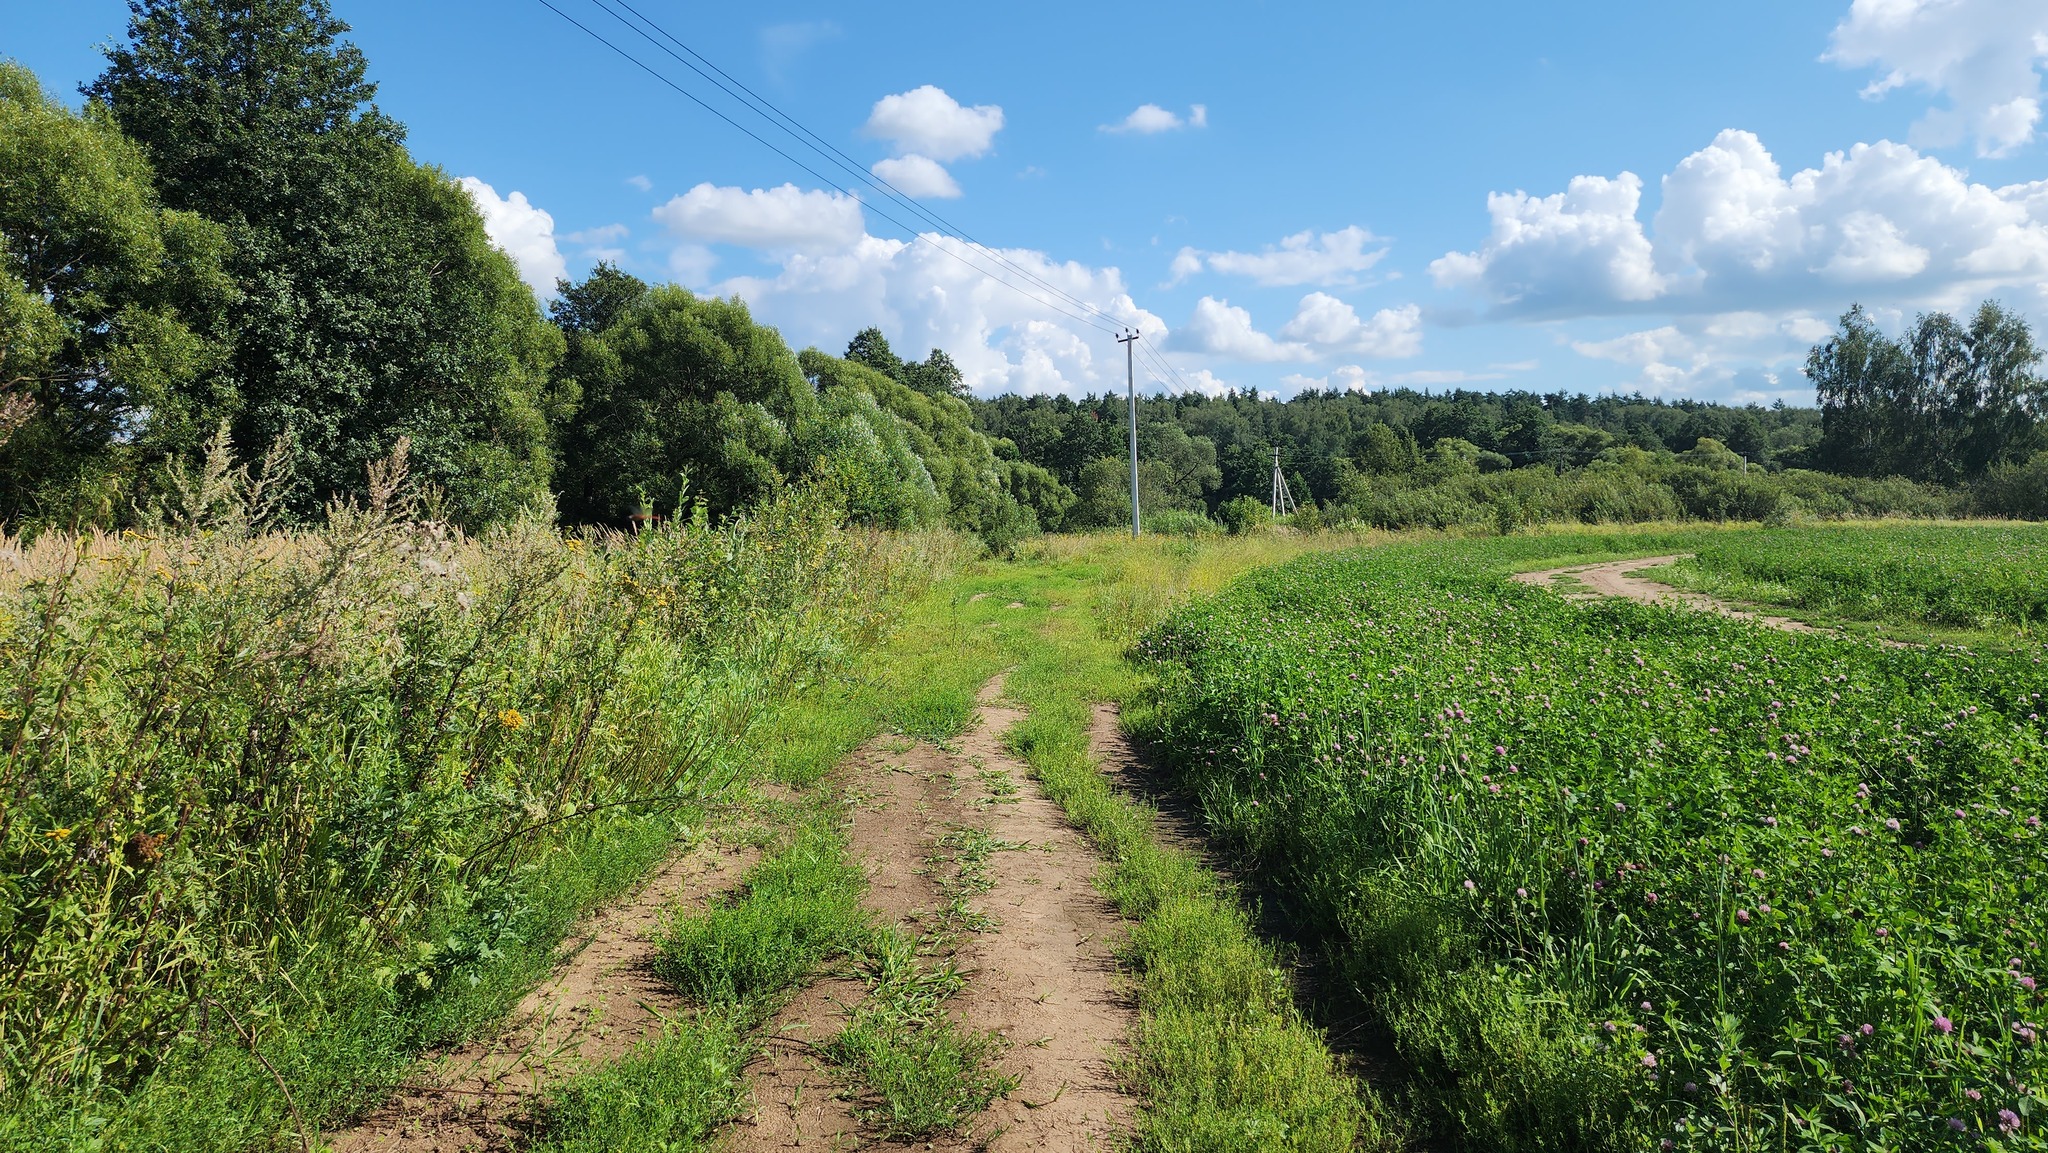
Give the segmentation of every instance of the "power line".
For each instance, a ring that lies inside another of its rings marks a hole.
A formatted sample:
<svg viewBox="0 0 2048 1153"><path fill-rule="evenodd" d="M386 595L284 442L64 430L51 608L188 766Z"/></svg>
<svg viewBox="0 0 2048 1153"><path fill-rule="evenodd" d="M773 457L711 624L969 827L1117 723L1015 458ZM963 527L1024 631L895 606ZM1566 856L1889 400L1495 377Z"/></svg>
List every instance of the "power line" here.
<svg viewBox="0 0 2048 1153"><path fill-rule="evenodd" d="M946 239L958 242L1055 296L1051 300L960 254L874 204L864 204L915 242L927 244L981 275L1066 318L1113 335L1126 329L1126 322L983 242L868 169L704 56L626 0L590 0L600 10L824 160L931 225ZM859 201L853 191L727 115L548 0L538 2L616 54L830 188ZM1179 395L1195 391L1176 366L1148 344L1141 351L1168 393ZM689 58L663 44L664 39Z"/></svg>
<svg viewBox="0 0 2048 1153"><path fill-rule="evenodd" d="M999 263L1077 307L1120 327L1123 321L1090 302L1071 293L981 241L869 169L744 84L624 0L590 0L660 50L687 67L784 132L875 191L889 197L942 232L956 236ZM611 3L631 14L654 35L613 12ZM657 35L703 65L699 66L661 44Z"/></svg>
<svg viewBox="0 0 2048 1153"><path fill-rule="evenodd" d="M732 118L558 7L550 0L536 0L543 6L660 82L805 172L823 184L858 201L854 193ZM1077 314L1055 302L1047 300L978 265L870 203L865 206L906 234L913 243L923 242L986 277L1039 304L1078 322L1105 332L1114 331L1090 317Z"/></svg>

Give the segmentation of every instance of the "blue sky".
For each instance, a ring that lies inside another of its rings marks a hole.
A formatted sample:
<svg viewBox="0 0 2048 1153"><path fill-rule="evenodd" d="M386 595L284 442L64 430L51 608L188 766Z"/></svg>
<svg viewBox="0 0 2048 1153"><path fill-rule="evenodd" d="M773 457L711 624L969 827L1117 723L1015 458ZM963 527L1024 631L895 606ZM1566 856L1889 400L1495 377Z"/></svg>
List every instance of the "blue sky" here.
<svg viewBox="0 0 2048 1153"><path fill-rule="evenodd" d="M878 169L960 229L1105 315L1136 326L1172 367L1172 387L1486 387L1808 402L1803 353L1854 300L1896 324L1920 308L1964 308L1989 295L2048 319L2048 193L2039 68L2048 61L2048 1L2020 0L1520 4L1073 4L708 5L632 0L636 7L855 160ZM880 196L799 153L869 203L853 202L637 70L534 0L337 1L417 156L468 180L497 237L539 287L608 256L641 276L744 297L795 344L837 349L858 327L878 323L903 352L946 347L979 391L1092 391L1123 383L1113 337L1047 306L1048 290L1005 269L1026 297L968 268L993 261L948 239L915 241L879 214ZM100 68L96 45L122 34L127 11L119 0L0 0L0 47L66 96ZM586 0L553 2L780 144L797 149Z"/></svg>

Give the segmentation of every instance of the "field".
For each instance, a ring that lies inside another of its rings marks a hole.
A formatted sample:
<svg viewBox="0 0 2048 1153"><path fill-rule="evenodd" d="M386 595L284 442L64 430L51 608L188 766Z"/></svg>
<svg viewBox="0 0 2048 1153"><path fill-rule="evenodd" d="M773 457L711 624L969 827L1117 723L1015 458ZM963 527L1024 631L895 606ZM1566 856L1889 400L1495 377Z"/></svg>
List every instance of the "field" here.
<svg viewBox="0 0 2048 1153"><path fill-rule="evenodd" d="M1357 990L1392 1091L1428 1140L1468 1149L2048 1148L2048 1063L2040 1046L2048 928L2048 773L2040 699L2048 684L2038 641L1991 649L1894 647L1845 635L1781 633L1707 613L1623 603L1577 604L1505 576L1579 557L1697 552L1701 571L1776 580L1806 597L1827 586L1850 589L1887 620L2024 626L2042 594L2042 530L1958 527L1530 536L1418 543L1307 558L1257 573L1148 632L1136 651L1157 677L1144 729L1166 749L1216 835L1238 849Z"/></svg>
<svg viewBox="0 0 2048 1153"><path fill-rule="evenodd" d="M1731 599L1776 605L1837 620L1920 629L2037 632L2048 617L2048 535L2029 526L2000 523L1944 525L1894 523L1875 533L1868 527L1837 525L1754 531L1723 539L1705 539L1663 578L1682 587Z"/></svg>

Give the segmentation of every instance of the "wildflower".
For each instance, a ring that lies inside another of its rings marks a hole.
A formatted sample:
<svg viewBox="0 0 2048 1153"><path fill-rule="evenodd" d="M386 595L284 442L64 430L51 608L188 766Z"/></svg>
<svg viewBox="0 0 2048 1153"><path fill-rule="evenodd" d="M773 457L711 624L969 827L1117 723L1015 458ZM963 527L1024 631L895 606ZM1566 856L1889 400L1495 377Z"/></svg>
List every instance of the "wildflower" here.
<svg viewBox="0 0 2048 1153"><path fill-rule="evenodd" d="M2001 1109L1998 1114L1999 1127L2002 1133L2009 1134L2017 1132L2021 1126L2021 1122L2017 1113L2010 1109Z"/></svg>
<svg viewBox="0 0 2048 1153"><path fill-rule="evenodd" d="M1653 1011L1653 1004L1649 1001L1644 1001L1640 1003L1640 1009L1647 1013Z"/></svg>
<svg viewBox="0 0 2048 1153"><path fill-rule="evenodd" d="M2035 978L2031 976L2021 976L2018 983L2024 988L2031 992L2037 988L2037 982Z"/></svg>
<svg viewBox="0 0 2048 1153"><path fill-rule="evenodd" d="M1657 1059L1653 1053L1646 1053L1641 1056L1640 1061L1643 1067L1648 1068L1655 1068L1658 1064Z"/></svg>
<svg viewBox="0 0 2048 1153"><path fill-rule="evenodd" d="M1658 896L1655 892L1649 892L1645 894L1645 903L1651 905L1657 904Z"/></svg>
<svg viewBox="0 0 2048 1153"><path fill-rule="evenodd" d="M1954 814L1957 819L1967 819L1967 814L1965 810L1960 808L1954 809Z"/></svg>
<svg viewBox="0 0 2048 1153"><path fill-rule="evenodd" d="M1738 909L1735 915L1738 922L1744 924L1748 924L1751 919L1751 913L1746 909Z"/></svg>
<svg viewBox="0 0 2048 1153"><path fill-rule="evenodd" d="M1698 1092L1698 1086L1696 1082L1689 1081L1684 1084L1683 1089L1687 1094L1694 1094Z"/></svg>
<svg viewBox="0 0 2048 1153"><path fill-rule="evenodd" d="M1945 1036L1953 1033L1954 1027L1953 1022L1945 1016L1937 1015L1932 1022L1935 1030Z"/></svg>
<svg viewBox="0 0 2048 1153"><path fill-rule="evenodd" d="M1763 818L1762 822L1766 827L1776 828L1779 822L1775 816L1767 816Z"/></svg>
<svg viewBox="0 0 2048 1153"><path fill-rule="evenodd" d="M70 836L72 829L68 827L58 827L50 830L44 834L45 837L56 840L61 840L66 839Z"/></svg>
<svg viewBox="0 0 2048 1153"><path fill-rule="evenodd" d="M1470 879L1466 879L1463 883L1463 887L1469 892L1476 892L1476 883Z"/></svg>
<svg viewBox="0 0 2048 1153"><path fill-rule="evenodd" d="M1518 887L1515 891L1518 899L1527 899L1528 895L1526 888Z"/></svg>
<svg viewBox="0 0 2048 1153"><path fill-rule="evenodd" d="M1838 1048L1847 1053L1853 1053L1856 1046L1855 1038L1850 1033L1843 1033L1838 1038Z"/></svg>
<svg viewBox="0 0 2048 1153"><path fill-rule="evenodd" d="M1497 744L1494 748L1495 754L1499 756L1503 756L1507 753L1505 747Z"/></svg>
<svg viewBox="0 0 2048 1153"><path fill-rule="evenodd" d="M1894 818L1886 820L1885 825L1888 830L1894 832L1900 831L1901 826L1899 821Z"/></svg>
<svg viewBox="0 0 2048 1153"><path fill-rule="evenodd" d="M1983 1095L1981 1091L1973 1088L1966 1091L1965 1095L1973 1102L1982 1101Z"/></svg>
<svg viewBox="0 0 2048 1153"><path fill-rule="evenodd" d="M1851 826L1849 830L1852 835L1860 837L1865 835L1865 832L1861 826Z"/></svg>
<svg viewBox="0 0 2048 1153"><path fill-rule="evenodd" d="M516 730L525 726L527 720L516 708L507 708L500 711L497 719L502 727L509 730Z"/></svg>
<svg viewBox="0 0 2048 1153"><path fill-rule="evenodd" d="M1950 1129L1957 1132L1961 1132L1966 1131L1967 1125L1965 1121L1959 1117L1950 1117L1947 1123Z"/></svg>
<svg viewBox="0 0 2048 1153"><path fill-rule="evenodd" d="M1860 1026L1859 1031L1863 1036L1867 1037L1874 1034L1874 1025L1866 1023Z"/></svg>
<svg viewBox="0 0 2048 1153"><path fill-rule="evenodd" d="M1878 927L1875 931L1876 936L1883 938L1889 936L1889 930L1884 927Z"/></svg>

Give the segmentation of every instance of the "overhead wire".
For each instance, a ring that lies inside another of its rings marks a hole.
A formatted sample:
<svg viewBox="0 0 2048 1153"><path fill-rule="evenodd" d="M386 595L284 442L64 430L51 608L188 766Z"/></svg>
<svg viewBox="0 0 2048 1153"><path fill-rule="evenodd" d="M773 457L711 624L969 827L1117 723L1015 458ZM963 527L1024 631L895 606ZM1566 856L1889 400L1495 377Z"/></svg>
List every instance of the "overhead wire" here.
<svg viewBox="0 0 2048 1153"><path fill-rule="evenodd" d="M1121 327L1123 320L1056 284L983 242L877 173L873 172L717 65L625 0L591 0L652 44L860 182L895 201L942 232L953 235L999 263L1073 305ZM645 25L645 30L619 16L608 5L615 5ZM688 60L661 44L658 36L692 58Z"/></svg>
<svg viewBox="0 0 2048 1153"><path fill-rule="evenodd" d="M859 166L858 162L721 68L625 0L589 0L609 16L835 167L935 227L944 239L956 241L1055 296L1052 301L971 260L872 203L863 204L912 239L936 249L983 276L1060 315L1103 332L1136 331L1126 321L1076 295L978 239L896 187L892 182ZM538 2L620 57L837 192L859 200L852 190L765 138L547 0ZM1196 390L1162 352L1146 343L1139 354L1148 361L1148 372L1169 394L1182 395ZM660 42L664 39L688 56L681 55ZM634 17L632 21L623 16L612 5Z"/></svg>
<svg viewBox="0 0 2048 1153"><path fill-rule="evenodd" d="M563 10L550 0L536 1L613 52L705 110L796 166L823 184L845 195L858 199L851 191L721 111ZM1055 301L1046 299L977 264L872 204L865 204L867 208L905 233L912 243L922 242L993 281L1041 305L1082 324L1107 332L1112 330L1091 317L1073 311Z"/></svg>

